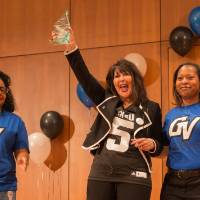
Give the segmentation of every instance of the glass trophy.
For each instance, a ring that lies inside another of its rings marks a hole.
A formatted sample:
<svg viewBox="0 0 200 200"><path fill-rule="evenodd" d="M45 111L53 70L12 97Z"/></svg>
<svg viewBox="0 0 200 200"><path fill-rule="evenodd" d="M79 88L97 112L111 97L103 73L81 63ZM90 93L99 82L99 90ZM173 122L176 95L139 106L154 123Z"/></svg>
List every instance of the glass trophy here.
<svg viewBox="0 0 200 200"><path fill-rule="evenodd" d="M70 30L71 30L68 14L67 10L64 15L58 19L54 25L53 26L53 30L52 30L50 42L56 45L60 45L69 44L70 42Z"/></svg>

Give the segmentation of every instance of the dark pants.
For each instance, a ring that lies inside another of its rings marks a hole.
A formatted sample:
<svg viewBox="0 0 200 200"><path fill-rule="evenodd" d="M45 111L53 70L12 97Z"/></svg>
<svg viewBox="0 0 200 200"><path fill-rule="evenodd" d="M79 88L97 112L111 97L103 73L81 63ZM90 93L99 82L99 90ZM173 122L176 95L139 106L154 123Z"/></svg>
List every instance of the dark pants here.
<svg viewBox="0 0 200 200"><path fill-rule="evenodd" d="M191 177L183 178L179 177L169 173L167 173L164 180L162 187L160 198L160 200L200 200L200 176Z"/></svg>
<svg viewBox="0 0 200 200"><path fill-rule="evenodd" d="M151 188L149 187L137 184L121 183L108 182L100 181L89 180L88 182L87 191L87 200L150 200Z"/></svg>

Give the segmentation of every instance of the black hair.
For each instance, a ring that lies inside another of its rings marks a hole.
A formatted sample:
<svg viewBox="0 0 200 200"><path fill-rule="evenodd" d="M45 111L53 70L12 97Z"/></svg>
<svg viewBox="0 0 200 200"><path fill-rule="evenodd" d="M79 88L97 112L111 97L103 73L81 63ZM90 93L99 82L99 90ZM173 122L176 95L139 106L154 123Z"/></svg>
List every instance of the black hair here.
<svg viewBox="0 0 200 200"><path fill-rule="evenodd" d="M4 72L0 71L0 78L3 82L7 90L6 97L5 101L1 109L3 111L14 112L15 108L15 103L13 95L11 89L10 90L11 81L10 77L6 74Z"/></svg>
<svg viewBox="0 0 200 200"><path fill-rule="evenodd" d="M183 101L181 97L178 93L176 89L176 83L178 75L179 72L182 67L185 66L191 67L191 66L196 69L196 72L198 76L200 82L200 66L197 64L188 62L186 63L180 64L176 70L175 70L173 78L173 94L175 101L176 105L181 106L183 103ZM200 98L200 93L199 95L199 100Z"/></svg>
<svg viewBox="0 0 200 200"><path fill-rule="evenodd" d="M146 90L144 84L143 78L141 74L135 65L131 62L125 59L121 59L111 66L107 74L106 80L108 87L109 90L115 95L119 96L114 86L113 79L114 81L114 73L117 68L118 70L119 68L120 72L124 72L131 75L132 77L132 89L133 87L132 98L133 100L135 105L143 104L144 103L148 100Z"/></svg>

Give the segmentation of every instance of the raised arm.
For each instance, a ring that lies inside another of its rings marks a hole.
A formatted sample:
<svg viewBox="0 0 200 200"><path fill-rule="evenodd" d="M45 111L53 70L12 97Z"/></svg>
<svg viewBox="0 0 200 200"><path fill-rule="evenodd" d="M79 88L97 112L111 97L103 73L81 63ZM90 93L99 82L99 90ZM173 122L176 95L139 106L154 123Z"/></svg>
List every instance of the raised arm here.
<svg viewBox="0 0 200 200"><path fill-rule="evenodd" d="M96 105L97 105L103 101L105 97L105 90L96 79L89 71L78 48L74 39L74 34L70 27L70 34L71 36L70 43L66 45L65 55L77 79L83 88L86 93Z"/></svg>

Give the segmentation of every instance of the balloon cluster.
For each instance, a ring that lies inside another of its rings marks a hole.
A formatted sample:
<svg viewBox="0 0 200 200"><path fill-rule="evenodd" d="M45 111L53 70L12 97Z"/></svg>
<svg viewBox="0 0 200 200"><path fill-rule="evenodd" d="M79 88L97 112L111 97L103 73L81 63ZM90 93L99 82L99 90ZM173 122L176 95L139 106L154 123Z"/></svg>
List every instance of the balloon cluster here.
<svg viewBox="0 0 200 200"><path fill-rule="evenodd" d="M28 137L29 141L30 155L31 160L35 162L37 164L42 164L47 158L50 153L51 149L51 143L50 139L56 138L62 131L64 126L64 121L62 117L58 112L54 111L46 111L42 116L40 120L40 126L43 133L37 132L35 132L29 135Z"/></svg>
<svg viewBox="0 0 200 200"><path fill-rule="evenodd" d="M192 9L192 11L190 12L188 20L189 20L189 23L191 30L187 27L183 26L179 26L173 29L171 33L170 34L170 39L169 37L170 44L174 51L180 55L183 56L187 54L189 52L193 45L194 41L194 36L193 31L199 38L200 34L200 7L195 7L197 8Z"/></svg>

